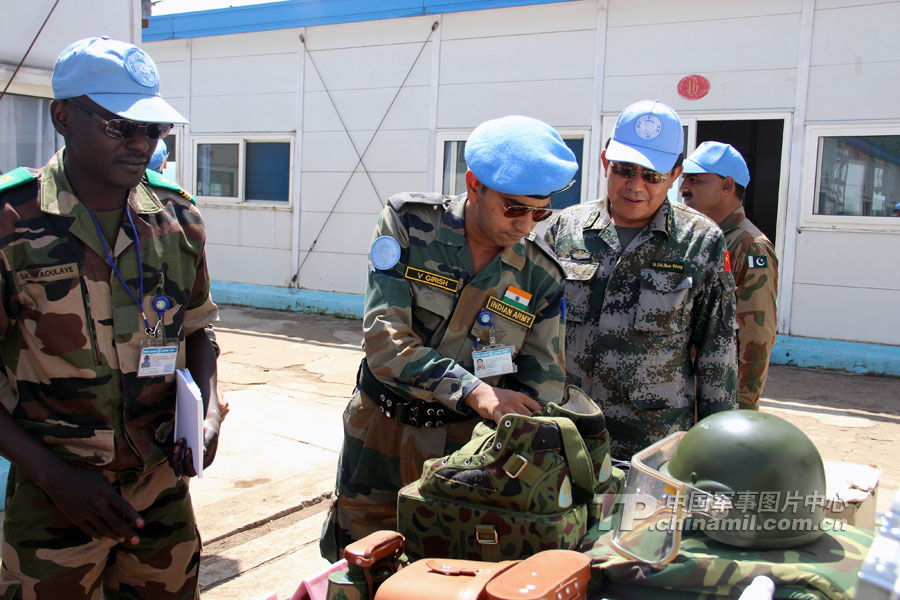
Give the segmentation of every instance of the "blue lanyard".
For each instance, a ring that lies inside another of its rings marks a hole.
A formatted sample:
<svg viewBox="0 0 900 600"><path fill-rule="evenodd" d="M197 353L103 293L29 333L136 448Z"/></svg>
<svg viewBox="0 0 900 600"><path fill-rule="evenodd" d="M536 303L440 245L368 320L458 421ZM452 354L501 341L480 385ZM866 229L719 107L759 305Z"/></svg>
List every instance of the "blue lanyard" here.
<svg viewBox="0 0 900 600"><path fill-rule="evenodd" d="M107 244L105 237L92 211L85 205L84 205L94 224L104 248L108 262L114 272L126 291L137 306L145 324L145 333L151 336L153 331L150 327L143 307L128 286L116 266ZM141 246L139 236L131 215L127 201L125 207L126 214L133 230L137 254L138 266L139 293L142 299L144 295L143 280L142 272L143 268L141 257Z"/></svg>

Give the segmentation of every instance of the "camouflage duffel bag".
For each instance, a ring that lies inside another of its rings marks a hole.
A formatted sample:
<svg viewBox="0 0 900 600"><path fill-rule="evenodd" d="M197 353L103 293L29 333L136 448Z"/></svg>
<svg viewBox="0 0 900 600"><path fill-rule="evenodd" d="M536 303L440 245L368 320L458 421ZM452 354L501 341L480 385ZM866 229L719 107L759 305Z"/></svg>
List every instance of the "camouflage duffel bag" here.
<svg viewBox="0 0 900 600"><path fill-rule="evenodd" d="M426 461L421 479L401 489L398 498L398 529L406 537L406 554L412 558L437 557L477 560L512 560L528 556L542 550L575 548L585 533L588 523L588 504L593 500L596 478L590 455L573 421L565 417L532 417L510 413L502 418L496 430L476 437L451 456Z"/></svg>
<svg viewBox="0 0 900 600"><path fill-rule="evenodd" d="M625 485L625 473L617 467L612 466L610 451L610 441L603 413L599 406L580 388L571 384L566 386L565 394L559 403L550 402L544 407L542 415L567 417L574 422L590 454L596 478L593 500L589 503L588 510L589 526L610 516L616 507L616 502Z"/></svg>

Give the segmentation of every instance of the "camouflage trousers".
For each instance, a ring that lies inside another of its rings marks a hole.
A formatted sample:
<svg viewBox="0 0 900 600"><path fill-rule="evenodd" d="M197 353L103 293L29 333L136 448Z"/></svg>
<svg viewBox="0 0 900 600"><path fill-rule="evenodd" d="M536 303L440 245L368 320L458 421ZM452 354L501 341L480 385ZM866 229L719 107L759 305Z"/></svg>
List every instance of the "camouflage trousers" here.
<svg viewBox="0 0 900 600"><path fill-rule="evenodd" d="M472 431L478 420L472 419L432 428L412 427L386 417L366 395L357 389L343 413L344 438L338 464L335 495L330 506L320 542L320 551L323 557L332 562L342 558L344 546L380 529L397 530L397 496L400 488L421 477L425 460L445 456L458 449L470 440Z"/></svg>
<svg viewBox="0 0 900 600"><path fill-rule="evenodd" d="M198 581L200 542L186 480L178 480L169 465L165 463L144 473L134 470L101 472L145 520L145 526L137 531L140 539L138 544L118 543L113 540L89 538L60 512L41 489L13 465L10 471L7 489L7 507L3 530L2 563L0 570L0 598L94 600L105 599L143 599L166 600L199 598Z"/></svg>

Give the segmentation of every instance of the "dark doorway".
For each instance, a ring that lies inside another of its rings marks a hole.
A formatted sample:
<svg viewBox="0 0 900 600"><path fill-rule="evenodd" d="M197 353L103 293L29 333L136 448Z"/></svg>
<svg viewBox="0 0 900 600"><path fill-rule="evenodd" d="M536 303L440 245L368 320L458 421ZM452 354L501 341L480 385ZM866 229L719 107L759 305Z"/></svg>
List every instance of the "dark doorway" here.
<svg viewBox="0 0 900 600"><path fill-rule="evenodd" d="M776 232L784 121L780 119L762 120L708 121L697 120L697 145L705 141L716 141L731 144L742 154L748 165L751 179L745 195L744 205L747 216L774 244L776 239Z"/></svg>

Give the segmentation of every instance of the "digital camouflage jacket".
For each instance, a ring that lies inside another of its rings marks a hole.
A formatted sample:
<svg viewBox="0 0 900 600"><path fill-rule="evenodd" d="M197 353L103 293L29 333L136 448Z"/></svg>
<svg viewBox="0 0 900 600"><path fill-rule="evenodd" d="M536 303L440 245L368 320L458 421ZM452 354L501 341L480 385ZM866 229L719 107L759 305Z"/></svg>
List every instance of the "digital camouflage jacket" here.
<svg viewBox="0 0 900 600"><path fill-rule="evenodd" d="M613 457L626 460L635 452L676 431L688 430L696 419L736 407L736 385L734 280L726 262L724 236L712 221L692 209L665 201L645 228L623 250L609 214L606 199L565 208L552 222L545 236L566 270L566 365L568 382L580 387L599 404L606 418Z"/></svg>
<svg viewBox="0 0 900 600"><path fill-rule="evenodd" d="M148 469L165 460L164 448L172 444L175 397L174 375L137 378L141 341L148 339L139 309L108 264L102 240L85 206L76 198L64 173L62 149L41 170L17 169L0 179L0 354L3 366L0 401L22 428L67 462L114 470L132 467ZM135 297L140 297L138 277L143 279L142 305L151 327L157 326L158 314L150 303L156 295L168 296L172 306L162 314L165 338L178 340L177 368L185 368L184 337L217 320L217 309L209 294L210 285L204 251L205 229L199 213L187 194L174 184L154 173L129 192L127 203L142 246L139 267L131 224L125 213L111 252L119 271Z"/></svg>

